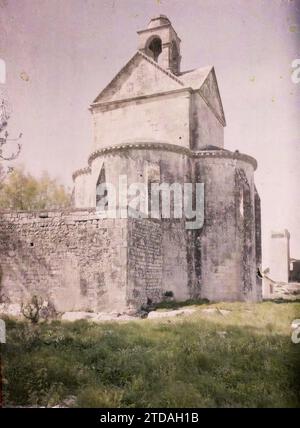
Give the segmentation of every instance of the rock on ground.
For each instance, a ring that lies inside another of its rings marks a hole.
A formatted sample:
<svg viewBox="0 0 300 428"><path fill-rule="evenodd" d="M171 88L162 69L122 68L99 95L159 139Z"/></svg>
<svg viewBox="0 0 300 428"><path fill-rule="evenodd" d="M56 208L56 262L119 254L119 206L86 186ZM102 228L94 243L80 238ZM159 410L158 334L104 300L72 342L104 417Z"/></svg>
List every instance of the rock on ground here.
<svg viewBox="0 0 300 428"><path fill-rule="evenodd" d="M68 321L87 320L95 322L108 321L125 321L134 320L137 318L134 316L130 315L123 313L124 314L114 312L110 313L102 313L82 312L66 312L62 315L61 320L64 321Z"/></svg>
<svg viewBox="0 0 300 428"><path fill-rule="evenodd" d="M182 309L166 311L151 311L148 315L148 319L154 319L161 318L178 316L183 315L189 315L195 312L196 310L197 309L187 308L186 309Z"/></svg>
<svg viewBox="0 0 300 428"><path fill-rule="evenodd" d="M208 314L219 314L224 316L228 315L233 311L223 309L215 308L206 308L201 310L201 312Z"/></svg>

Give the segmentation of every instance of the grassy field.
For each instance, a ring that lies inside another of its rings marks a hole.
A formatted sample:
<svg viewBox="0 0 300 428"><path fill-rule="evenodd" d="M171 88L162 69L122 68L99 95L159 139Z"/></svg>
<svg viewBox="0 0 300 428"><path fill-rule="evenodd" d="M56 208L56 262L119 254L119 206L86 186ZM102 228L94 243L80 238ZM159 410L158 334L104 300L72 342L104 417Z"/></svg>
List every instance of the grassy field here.
<svg viewBox="0 0 300 428"><path fill-rule="evenodd" d="M7 406L28 405L52 406L62 402L69 396L74 396L73 406L88 407L300 407L300 345L292 344L290 326L293 319L300 318L300 303L277 303L266 302L258 304L226 303L194 306L198 310L192 315L166 319L94 324L86 322L64 323L59 322L41 323L35 327L27 323L8 320L7 326L8 342L4 348L5 398ZM215 307L231 311L224 315L219 312L209 313L202 310Z"/></svg>

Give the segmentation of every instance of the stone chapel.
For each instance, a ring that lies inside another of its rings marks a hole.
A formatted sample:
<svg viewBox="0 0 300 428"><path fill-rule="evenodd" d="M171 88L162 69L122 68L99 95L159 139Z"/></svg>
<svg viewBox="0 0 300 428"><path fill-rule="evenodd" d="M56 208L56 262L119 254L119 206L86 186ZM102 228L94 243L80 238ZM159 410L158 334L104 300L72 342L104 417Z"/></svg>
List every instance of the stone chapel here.
<svg viewBox="0 0 300 428"><path fill-rule="evenodd" d="M6 218L5 222L13 225L5 231L8 235L19 230L18 243L9 251L14 252L15 261L2 259L2 291L8 300L21 299L25 289L46 294L59 310L117 310L140 307L163 299L165 294L172 294L177 301L205 297L211 301L261 300L261 281L256 273L261 261L260 200L254 182L254 172L257 166L255 159L238 151L233 152L224 148L224 129L226 122L214 67L207 66L187 71L181 71L181 41L167 16L161 15L150 20L147 28L138 31L138 49L120 71L96 97L90 107L94 131L94 135L87 164L73 174L74 186L74 209L67 213L25 213ZM118 188L120 175L126 175L129 183L204 183L204 219L201 229L188 230L185 218L126 218L102 219L97 216L97 205L100 199L99 185L107 182ZM22 259L23 270L16 267L17 260L25 250L27 256ZM35 263L40 254L42 258L42 267ZM25 272L31 267L30 275Z"/></svg>

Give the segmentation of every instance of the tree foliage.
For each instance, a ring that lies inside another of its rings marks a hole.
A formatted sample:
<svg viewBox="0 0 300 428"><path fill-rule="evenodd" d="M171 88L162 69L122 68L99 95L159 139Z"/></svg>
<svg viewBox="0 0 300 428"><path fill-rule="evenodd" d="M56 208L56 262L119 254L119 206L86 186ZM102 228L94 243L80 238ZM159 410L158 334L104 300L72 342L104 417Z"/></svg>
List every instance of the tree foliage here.
<svg viewBox="0 0 300 428"><path fill-rule="evenodd" d="M5 177L4 180L0 181L0 209L23 210L32 210L55 209L68 208L71 204L71 196L64 186L58 183L56 179L51 178L47 172L43 173L40 178L36 178L24 170L24 167L18 167Z"/></svg>

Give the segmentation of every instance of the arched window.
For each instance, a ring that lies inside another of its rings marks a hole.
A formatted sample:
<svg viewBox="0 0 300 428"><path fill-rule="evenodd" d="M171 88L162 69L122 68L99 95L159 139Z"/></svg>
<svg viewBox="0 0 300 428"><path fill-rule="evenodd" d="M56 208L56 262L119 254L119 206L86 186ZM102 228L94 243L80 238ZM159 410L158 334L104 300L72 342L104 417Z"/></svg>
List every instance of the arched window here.
<svg viewBox="0 0 300 428"><path fill-rule="evenodd" d="M108 203L107 194L108 194L106 186L105 167L103 164L97 181L96 190L96 207L106 210L108 209Z"/></svg>
<svg viewBox="0 0 300 428"><path fill-rule="evenodd" d="M148 43L147 52L157 63L158 58L162 51L162 42L160 38L156 36L150 40Z"/></svg>

